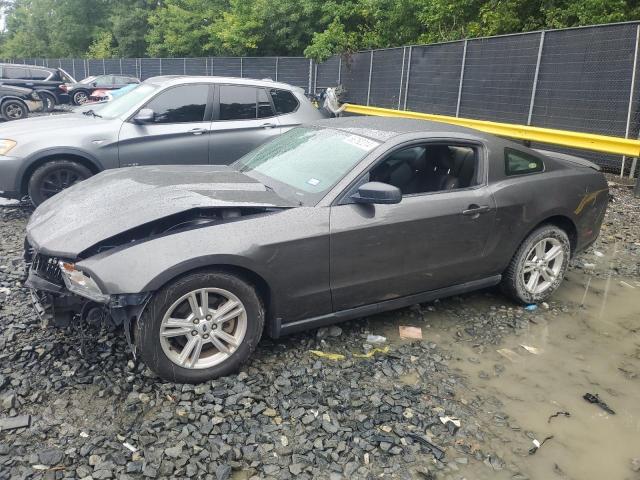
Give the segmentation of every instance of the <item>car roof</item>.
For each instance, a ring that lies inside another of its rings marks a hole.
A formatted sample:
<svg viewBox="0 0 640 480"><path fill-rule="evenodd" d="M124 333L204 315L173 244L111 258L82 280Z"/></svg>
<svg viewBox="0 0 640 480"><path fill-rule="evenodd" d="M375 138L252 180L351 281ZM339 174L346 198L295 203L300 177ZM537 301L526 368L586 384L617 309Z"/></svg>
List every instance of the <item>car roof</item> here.
<svg viewBox="0 0 640 480"><path fill-rule="evenodd" d="M16 67L23 68L36 69L48 71L53 72L57 72L58 68L42 66L38 65L19 64L7 63L0 63L0 66L5 67L5 66L10 67Z"/></svg>
<svg viewBox="0 0 640 480"><path fill-rule="evenodd" d="M319 120L308 125L324 128L336 129L384 142L396 136L418 133L426 137L458 136L463 133L467 138L470 136L485 140L496 140L495 136L472 129L445 123L427 120L376 116L350 116L338 118Z"/></svg>
<svg viewBox="0 0 640 480"><path fill-rule="evenodd" d="M284 83L274 81L270 79L257 79L236 77L216 76L200 76L178 75L168 75L164 76L158 76L149 78L143 83L151 83L164 86L173 85L179 85L187 83L200 83L204 82L211 83L229 83L237 85L259 86L264 87L279 88L289 90L303 91L303 89Z"/></svg>

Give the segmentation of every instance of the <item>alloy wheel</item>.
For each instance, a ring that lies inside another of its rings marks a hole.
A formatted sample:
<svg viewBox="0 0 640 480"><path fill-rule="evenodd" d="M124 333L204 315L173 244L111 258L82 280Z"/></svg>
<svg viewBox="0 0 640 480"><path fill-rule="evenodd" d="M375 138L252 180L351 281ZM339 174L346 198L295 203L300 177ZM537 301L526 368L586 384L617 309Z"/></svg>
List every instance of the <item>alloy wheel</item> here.
<svg viewBox="0 0 640 480"><path fill-rule="evenodd" d="M12 119L19 119L23 117L24 115L24 111L23 107L18 104L13 103L9 105L8 105L5 111L5 112L7 116L8 117Z"/></svg>
<svg viewBox="0 0 640 480"><path fill-rule="evenodd" d="M527 255L524 265L522 269L521 278L526 290L530 293L535 294L541 294L551 287L556 281L562 269L565 259L563 247L560 241L554 238L544 238L533 246Z"/></svg>
<svg viewBox="0 0 640 480"><path fill-rule="evenodd" d="M44 178L40 186L40 193L43 198L47 199L67 188L82 180L78 174L72 170L68 169L57 169Z"/></svg>
<svg viewBox="0 0 640 480"><path fill-rule="evenodd" d="M164 353L172 362L181 367L191 369L200 369L209 368L225 361L236 351L244 339L247 329L247 314L244 306L237 296L226 290L218 288L205 288L192 291L184 295L174 302L165 313L160 326L160 342Z"/></svg>
<svg viewBox="0 0 640 480"><path fill-rule="evenodd" d="M88 99L88 95L84 92L80 91L75 94L74 97L75 102L80 105L86 103Z"/></svg>

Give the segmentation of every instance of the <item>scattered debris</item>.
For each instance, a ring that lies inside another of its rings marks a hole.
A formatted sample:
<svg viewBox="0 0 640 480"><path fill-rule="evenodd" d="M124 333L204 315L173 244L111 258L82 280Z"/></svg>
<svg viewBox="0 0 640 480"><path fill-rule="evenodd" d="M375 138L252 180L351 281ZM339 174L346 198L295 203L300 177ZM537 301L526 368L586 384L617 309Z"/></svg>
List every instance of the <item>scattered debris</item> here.
<svg viewBox="0 0 640 480"><path fill-rule="evenodd" d="M595 404L596 404L605 411L610 414L615 414L615 410L614 412L605 402L601 400L597 394L586 393L583 397L584 399L590 403Z"/></svg>
<svg viewBox="0 0 640 480"><path fill-rule="evenodd" d="M620 281L620 285L625 287L627 288L634 289L636 288L632 285L624 281Z"/></svg>
<svg viewBox="0 0 640 480"><path fill-rule="evenodd" d="M543 352L541 350L535 347L530 346L522 344L520 346L526 350L530 353L538 355Z"/></svg>
<svg viewBox="0 0 640 480"><path fill-rule="evenodd" d="M377 335L369 334L366 339L366 342L370 344L379 344L384 343L387 341L386 337L379 335Z"/></svg>
<svg viewBox="0 0 640 480"><path fill-rule="evenodd" d="M10 295L11 291L9 288L5 287L0 287L0 294Z"/></svg>
<svg viewBox="0 0 640 480"><path fill-rule="evenodd" d="M461 426L461 422L458 418L454 417L444 416L438 417L444 426L445 425L451 435L455 435L460 427Z"/></svg>
<svg viewBox="0 0 640 480"><path fill-rule="evenodd" d="M122 445L129 450L134 453L137 451L137 448L129 443L127 442L123 442Z"/></svg>
<svg viewBox="0 0 640 480"><path fill-rule="evenodd" d="M548 303L543 301L542 306L545 310L549 310L550 307Z"/></svg>
<svg viewBox="0 0 640 480"><path fill-rule="evenodd" d="M538 307L537 304L530 304L523 307L528 311L533 311L537 310Z"/></svg>
<svg viewBox="0 0 640 480"><path fill-rule="evenodd" d="M12 430L14 429L30 427L31 423L31 415L20 415L22 416L9 417L0 419L0 431Z"/></svg>
<svg viewBox="0 0 640 480"><path fill-rule="evenodd" d="M407 436L417 441L428 449L438 461L445 457L445 453L443 449L432 443L427 439L419 434L413 433L407 433Z"/></svg>
<svg viewBox="0 0 640 480"><path fill-rule="evenodd" d="M331 360L338 361L346 359L344 358L346 357L342 354L334 353L328 353L321 351L315 350L311 350L308 352L318 357L325 358Z"/></svg>
<svg viewBox="0 0 640 480"><path fill-rule="evenodd" d="M409 339L417 339L422 340L422 330L420 327L406 326L399 326L399 332L400 338Z"/></svg>
<svg viewBox="0 0 640 480"><path fill-rule="evenodd" d="M548 419L548 423L550 423L552 419L557 417L560 416L570 417L571 416L570 412L564 411L559 411L549 417Z"/></svg>
<svg viewBox="0 0 640 480"><path fill-rule="evenodd" d="M517 362L521 360L522 356L521 358L517 353L510 349L505 348L496 350L496 352L513 362Z"/></svg>
<svg viewBox="0 0 640 480"><path fill-rule="evenodd" d="M89 436L89 434L83 431L81 431L79 435L80 435L80 437L84 438L88 438Z"/></svg>
<svg viewBox="0 0 640 480"><path fill-rule="evenodd" d="M533 440L534 447L530 448L528 453L531 455L535 454L539 448L541 448L544 443L554 438L553 436L548 436L541 442L540 442L536 439Z"/></svg>
<svg viewBox="0 0 640 480"><path fill-rule="evenodd" d="M373 357L376 353L386 354L389 352L389 348L390 347L386 346L382 348L374 348L370 350L366 353L365 354L353 353L353 357L360 358L369 358Z"/></svg>
<svg viewBox="0 0 640 480"><path fill-rule="evenodd" d="M583 268L588 269L593 269L597 266L593 263L584 263L583 266Z"/></svg>
<svg viewBox="0 0 640 480"><path fill-rule="evenodd" d="M605 256L604 255L602 252L598 251L594 251L594 255L597 257L601 258Z"/></svg>

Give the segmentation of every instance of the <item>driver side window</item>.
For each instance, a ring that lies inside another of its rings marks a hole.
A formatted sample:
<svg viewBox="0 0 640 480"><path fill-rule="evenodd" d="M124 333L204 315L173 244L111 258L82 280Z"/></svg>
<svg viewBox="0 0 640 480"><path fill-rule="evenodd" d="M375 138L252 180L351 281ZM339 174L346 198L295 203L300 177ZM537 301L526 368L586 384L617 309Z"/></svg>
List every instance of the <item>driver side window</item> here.
<svg viewBox="0 0 640 480"><path fill-rule="evenodd" d="M179 123L200 122L204 121L209 92L209 86L204 84L194 85L191 84L170 88L164 91L151 100L145 107L153 110L155 115L154 123Z"/></svg>
<svg viewBox="0 0 640 480"><path fill-rule="evenodd" d="M430 144L405 148L392 153L370 171L369 180L389 184L399 188L403 195L410 195L466 188L477 184L478 158L477 149L472 147L441 144L434 145Z"/></svg>

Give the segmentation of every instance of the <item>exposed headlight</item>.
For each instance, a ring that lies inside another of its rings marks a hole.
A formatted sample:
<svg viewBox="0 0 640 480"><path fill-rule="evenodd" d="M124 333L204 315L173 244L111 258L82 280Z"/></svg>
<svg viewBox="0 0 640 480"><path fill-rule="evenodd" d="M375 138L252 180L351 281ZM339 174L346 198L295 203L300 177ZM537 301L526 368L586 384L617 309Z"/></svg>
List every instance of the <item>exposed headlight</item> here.
<svg viewBox="0 0 640 480"><path fill-rule="evenodd" d="M0 139L0 155L5 155L15 147L17 143L15 141L7 139Z"/></svg>
<svg viewBox="0 0 640 480"><path fill-rule="evenodd" d="M93 279L76 269L74 264L60 261L59 264L63 279L67 288L72 292L78 295L100 303L108 303L110 296L103 294L98 286Z"/></svg>

